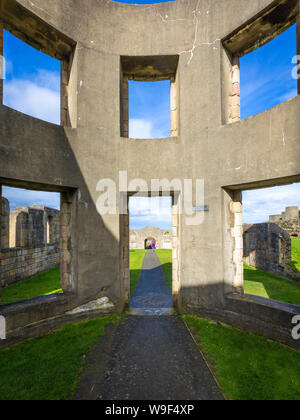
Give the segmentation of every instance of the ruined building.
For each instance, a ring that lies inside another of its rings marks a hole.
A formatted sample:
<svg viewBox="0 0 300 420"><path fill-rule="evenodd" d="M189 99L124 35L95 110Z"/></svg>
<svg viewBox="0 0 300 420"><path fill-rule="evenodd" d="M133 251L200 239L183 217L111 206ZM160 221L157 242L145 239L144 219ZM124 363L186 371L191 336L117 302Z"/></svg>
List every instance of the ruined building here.
<svg viewBox="0 0 300 420"><path fill-rule="evenodd" d="M244 233L243 237L244 247L244 261L247 265L278 275L283 276L287 276L287 263L291 262L291 240L289 234L275 223L260 223L262 224L244 225Z"/></svg>
<svg viewBox="0 0 300 420"><path fill-rule="evenodd" d="M130 230L130 249L146 249L153 241L155 244L157 249L172 249L172 234L171 230L166 229L162 229L152 226L148 226L142 229Z"/></svg>
<svg viewBox="0 0 300 420"><path fill-rule="evenodd" d="M54 209L40 206L22 207L10 211L9 201L2 196L2 224L1 247L1 280L2 286L6 286L18 282L41 272L45 271L58 265L60 261L59 240L60 242L60 212Z"/></svg>
<svg viewBox="0 0 300 420"><path fill-rule="evenodd" d="M291 236L300 238L300 216L299 207L295 206L291 206L293 207L286 207L285 211L280 215L274 215L270 216L269 220L271 223L275 223L277 224L287 231Z"/></svg>
<svg viewBox="0 0 300 420"><path fill-rule="evenodd" d="M76 1L72 0L0 0L0 55L3 55L2 29L6 29L32 46L61 61L61 125L50 124L28 116L2 105L2 81L0 85L0 185L61 193L60 249L61 253L61 284L64 294L0 307L0 314L6 317L8 339L33 335L76 318L72 311L96 300L110 300L109 312L121 311L129 301L129 215L121 211L137 189L135 180L142 180L140 192L148 196L153 177L156 181L152 193L171 195L173 202L172 243L173 269L173 302L178 311L203 315L295 345L291 337L291 319L300 309L292 306L243 295L243 253L242 192L251 189L282 185L300 181L300 96L245 120L240 120L240 57L262 46L296 23L299 54L300 56L300 23L299 0L178 0L174 2L140 6L118 3L107 0ZM129 84L131 80L150 82L169 79L171 103L171 138L141 140L129 138L129 117L128 108ZM205 180L204 206L198 206L193 195L190 215L178 212L186 179L192 179L194 193L197 180ZM102 195L100 180L107 180L116 191L113 211L99 212L99 199ZM128 183L120 182L120 171L126 171ZM168 189L163 180L179 180ZM97 313L105 313L109 308L97 306ZM84 310L80 316L86 317L90 314ZM191 224L199 217L201 223Z"/></svg>

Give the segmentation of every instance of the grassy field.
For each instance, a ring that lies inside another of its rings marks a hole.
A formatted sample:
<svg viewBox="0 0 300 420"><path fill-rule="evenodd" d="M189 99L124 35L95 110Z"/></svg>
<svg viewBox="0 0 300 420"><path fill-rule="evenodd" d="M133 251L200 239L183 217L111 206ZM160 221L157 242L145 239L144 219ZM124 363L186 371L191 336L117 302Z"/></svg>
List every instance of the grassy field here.
<svg viewBox="0 0 300 420"><path fill-rule="evenodd" d="M292 242L292 261L289 265L293 268L295 272L300 272L300 239L298 238L291 238Z"/></svg>
<svg viewBox="0 0 300 420"><path fill-rule="evenodd" d="M121 316L115 315L76 324L69 325L50 335L42 336L27 342L0 351L0 400L63 400L71 398L75 390L79 376L84 366L85 355L90 351L93 345L103 334L105 325L123 321Z"/></svg>
<svg viewBox="0 0 300 420"><path fill-rule="evenodd" d="M207 320L189 316L184 316L185 320L190 327L194 335L198 337L201 342L202 349L214 370L224 394L228 399L235 400L300 400L300 352L289 349L259 336L247 333L224 326L217 325Z"/></svg>
<svg viewBox="0 0 300 420"><path fill-rule="evenodd" d="M140 273L145 255L146 254L146 250L130 250L130 294L132 295L136 287L140 277Z"/></svg>
<svg viewBox="0 0 300 420"><path fill-rule="evenodd" d="M279 277L251 267L245 266L244 273L244 289L246 294L258 296L296 305L300 305L300 283L284 278ZM157 254L162 264L165 274L167 282L172 291L172 250L156 250ZM296 265L300 266L300 240L296 238L293 238L293 260Z"/></svg>
<svg viewBox="0 0 300 420"><path fill-rule="evenodd" d="M13 285L7 287L2 289L2 296L1 303L5 304L36 297L40 296L53 294L58 293L62 293L60 282L60 268L58 267Z"/></svg>
<svg viewBox="0 0 300 420"><path fill-rule="evenodd" d="M295 281L273 275L246 265L244 271L244 290L246 294L258 296L296 305L300 305L300 283Z"/></svg>
<svg viewBox="0 0 300 420"><path fill-rule="evenodd" d="M172 291L172 250L164 249L160 249L155 251L162 265L167 283L171 291Z"/></svg>
<svg viewBox="0 0 300 420"><path fill-rule="evenodd" d="M284 278L279 277L251 267L245 266L244 275L244 289L246 294L248 294L272 299L287 303L300 305L300 283ZM9 303L50 294L58 293L62 293L60 285L60 272L58 267L14 285L4 288L2 292L2 304ZM144 250L130 250L130 292L133 293L136 287L140 277L140 272L146 251ZM161 262L168 285L172 291L172 250L165 250L156 250L157 255ZM292 266L296 271L300 271L300 239L296 238L292 238L292 257L293 261Z"/></svg>

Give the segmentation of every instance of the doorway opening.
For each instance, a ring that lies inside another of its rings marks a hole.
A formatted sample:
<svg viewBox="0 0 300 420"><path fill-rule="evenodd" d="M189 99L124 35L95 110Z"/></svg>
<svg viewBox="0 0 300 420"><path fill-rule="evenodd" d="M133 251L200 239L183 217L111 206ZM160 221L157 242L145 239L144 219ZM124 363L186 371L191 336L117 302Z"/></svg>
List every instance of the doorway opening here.
<svg viewBox="0 0 300 420"><path fill-rule="evenodd" d="M123 261L123 275L124 293L131 310L139 310L151 312L157 312L170 309L177 304L179 288L178 263L178 223L177 200L175 195L149 197L149 196L131 195L127 196L129 212L126 224L126 216L120 216L124 218L122 239ZM168 246L165 245L168 240Z"/></svg>
<svg viewBox="0 0 300 420"><path fill-rule="evenodd" d="M156 249L156 240L155 239L150 237L150 238L145 239L144 246L146 250L148 249L152 249L152 244L154 244Z"/></svg>

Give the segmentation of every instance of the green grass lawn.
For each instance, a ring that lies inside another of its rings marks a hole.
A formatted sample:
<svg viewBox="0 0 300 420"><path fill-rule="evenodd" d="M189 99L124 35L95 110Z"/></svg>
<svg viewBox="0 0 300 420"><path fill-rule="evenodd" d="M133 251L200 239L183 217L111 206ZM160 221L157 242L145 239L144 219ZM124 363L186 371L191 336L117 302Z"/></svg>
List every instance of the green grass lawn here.
<svg viewBox="0 0 300 420"><path fill-rule="evenodd" d="M193 334L199 338L202 349L214 370L224 394L228 399L235 400L300 400L300 353L259 336L247 333L224 326L214 324L207 320L191 316L184 316L185 320L191 328Z"/></svg>
<svg viewBox="0 0 300 420"><path fill-rule="evenodd" d="M172 291L172 250L166 249L159 249L155 251L162 265L167 283L171 291Z"/></svg>
<svg viewBox="0 0 300 420"><path fill-rule="evenodd" d="M140 273L145 255L146 254L146 250L130 250L130 294L132 295L136 287L140 277Z"/></svg>
<svg viewBox="0 0 300 420"><path fill-rule="evenodd" d="M258 296L296 305L300 305L300 283L292 280L276 276L249 266L245 266L244 271L244 290L246 294Z"/></svg>
<svg viewBox="0 0 300 420"><path fill-rule="evenodd" d="M28 279L2 289L2 296L1 303L4 304L15 302L32 298L40 296L53 294L58 293L62 293L60 282L60 269L61 268L57 267L46 272L35 276Z"/></svg>
<svg viewBox="0 0 300 420"><path fill-rule="evenodd" d="M0 400L59 400L71 398L76 388L79 376L84 366L84 357L91 349L93 345L103 334L105 325L121 322L122 318L119 314L67 326L52 334L40 337L4 350L0 350Z"/></svg>
<svg viewBox="0 0 300 420"><path fill-rule="evenodd" d="M300 238L291 238L292 242L292 262L288 264L293 268L295 272L300 272Z"/></svg>

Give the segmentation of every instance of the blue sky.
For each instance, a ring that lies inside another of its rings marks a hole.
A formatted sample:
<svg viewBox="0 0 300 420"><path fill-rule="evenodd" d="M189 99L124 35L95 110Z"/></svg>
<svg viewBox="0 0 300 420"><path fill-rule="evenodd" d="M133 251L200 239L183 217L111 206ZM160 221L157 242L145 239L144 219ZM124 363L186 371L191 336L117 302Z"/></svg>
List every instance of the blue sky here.
<svg viewBox="0 0 300 420"><path fill-rule="evenodd" d="M6 61L6 79L4 83L4 104L32 116L57 124L60 119L60 62L28 46L5 31L4 36L4 53ZM254 115L293 97L297 94L296 82L291 75L293 67L292 59L296 54L296 29L295 25L265 46L241 59L241 111L242 119ZM141 138L170 137L170 81L145 83L141 82L130 82L129 92L130 128L130 137ZM281 213L287 205L300 205L300 184L269 189L244 192L243 196L244 208L244 222L253 223L267 221L269 215ZM141 228L149 224L165 228L171 228L171 206L169 198L155 199L153 204L146 198L131 199L131 228ZM3 195L9 199L13 208L23 205L41 204L50 207L59 208L59 194L12 189L4 187ZM123 3L147 4L161 1L134 1L128 0Z"/></svg>

